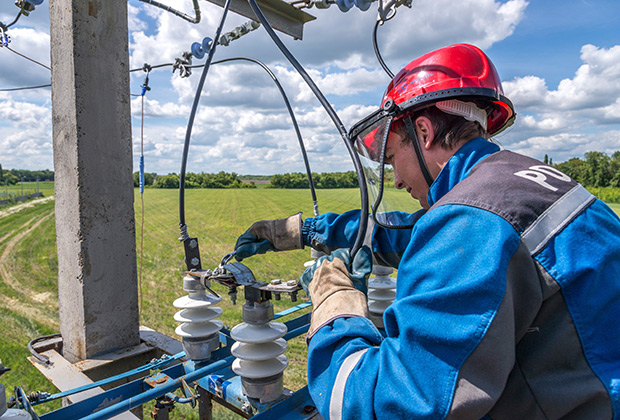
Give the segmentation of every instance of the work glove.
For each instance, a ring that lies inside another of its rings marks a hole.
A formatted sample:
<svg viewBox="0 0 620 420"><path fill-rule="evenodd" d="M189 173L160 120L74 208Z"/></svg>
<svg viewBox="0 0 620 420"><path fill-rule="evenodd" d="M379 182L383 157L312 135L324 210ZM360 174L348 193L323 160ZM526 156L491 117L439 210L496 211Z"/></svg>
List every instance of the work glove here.
<svg viewBox="0 0 620 420"><path fill-rule="evenodd" d="M279 251L299 249L303 249L302 234L302 225L301 212L284 219L268 220L257 221L244 233L238 237L235 247L235 257L237 261L241 261L245 258L258 254L263 254L269 251Z"/></svg>
<svg viewBox="0 0 620 420"><path fill-rule="evenodd" d="M372 269L372 253L367 246L363 245L352 260L350 250L341 248L335 250L329 255L320 257L313 266L307 268L300 278L300 283L313 302L313 309L311 323L307 338L309 340L318 329L337 318L357 316L368 317L367 300L366 296L367 290L367 281Z"/></svg>

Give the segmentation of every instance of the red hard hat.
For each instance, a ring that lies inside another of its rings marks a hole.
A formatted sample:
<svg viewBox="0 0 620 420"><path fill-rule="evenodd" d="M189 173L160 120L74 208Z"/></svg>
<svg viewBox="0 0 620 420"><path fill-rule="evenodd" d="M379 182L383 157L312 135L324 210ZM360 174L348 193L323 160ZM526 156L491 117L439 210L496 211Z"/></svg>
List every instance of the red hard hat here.
<svg viewBox="0 0 620 420"><path fill-rule="evenodd" d="M465 44L455 44L428 53L412 61L395 76L386 89L382 102L383 107L390 107L390 100L403 111L409 113L430 105L434 102L453 99L482 101L487 114L487 132L491 135L498 133L513 123L515 116L513 105L504 95L499 76L493 64L483 51L473 45Z"/></svg>

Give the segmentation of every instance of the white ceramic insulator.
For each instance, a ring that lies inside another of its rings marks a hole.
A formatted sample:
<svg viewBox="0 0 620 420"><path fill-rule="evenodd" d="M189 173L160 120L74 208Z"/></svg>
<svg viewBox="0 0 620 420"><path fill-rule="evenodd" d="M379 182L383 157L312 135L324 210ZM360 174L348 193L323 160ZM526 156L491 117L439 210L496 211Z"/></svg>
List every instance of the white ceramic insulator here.
<svg viewBox="0 0 620 420"><path fill-rule="evenodd" d="M282 337L287 333L287 327L282 323L274 321L259 325L244 323L238 325L232 329L230 335L237 342L231 347L231 352L236 358L232 365L232 370L238 375L243 378L256 379L269 377L281 373L288 365L288 358L283 354L288 346L286 342Z"/></svg>
<svg viewBox="0 0 620 420"><path fill-rule="evenodd" d="M394 270L390 267L375 265L373 268L372 273L376 276L369 279L368 286L368 305L369 311L375 314L382 315L394 300L396 296L396 279L390 276Z"/></svg>
<svg viewBox="0 0 620 420"><path fill-rule="evenodd" d="M173 306L181 310L174 315L175 321L183 323L175 329L176 334L184 338L198 338L211 336L219 331L223 326L223 322L214 319L222 314L223 309L214 305L221 301L221 297L216 296L202 292L193 292L186 296L180 297L173 302Z"/></svg>
<svg viewBox="0 0 620 420"><path fill-rule="evenodd" d="M231 348L231 354L240 359L252 361L260 361L274 358L284 353L288 347L286 340L280 338L272 342L255 344L236 342Z"/></svg>
<svg viewBox="0 0 620 420"><path fill-rule="evenodd" d="M265 378L276 375L284 371L284 370L288 365L288 359L285 355L281 355L274 358L263 361L254 361L238 359L233 360L232 369L237 375L245 378L256 379Z"/></svg>

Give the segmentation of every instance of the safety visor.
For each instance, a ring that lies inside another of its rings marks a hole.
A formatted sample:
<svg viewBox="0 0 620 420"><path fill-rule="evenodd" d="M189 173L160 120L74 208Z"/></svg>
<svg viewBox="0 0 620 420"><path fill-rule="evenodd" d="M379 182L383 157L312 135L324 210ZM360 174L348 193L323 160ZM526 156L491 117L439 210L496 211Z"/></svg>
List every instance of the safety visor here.
<svg viewBox="0 0 620 420"><path fill-rule="evenodd" d="M413 213L406 211L414 204L411 197L405 190L395 190L393 180L393 166L385 164L385 157L388 139L395 116L381 109L371 114L353 126L349 133L349 138L358 155L364 172L371 209L374 221L379 225L386 228L395 229L411 228L414 223Z"/></svg>

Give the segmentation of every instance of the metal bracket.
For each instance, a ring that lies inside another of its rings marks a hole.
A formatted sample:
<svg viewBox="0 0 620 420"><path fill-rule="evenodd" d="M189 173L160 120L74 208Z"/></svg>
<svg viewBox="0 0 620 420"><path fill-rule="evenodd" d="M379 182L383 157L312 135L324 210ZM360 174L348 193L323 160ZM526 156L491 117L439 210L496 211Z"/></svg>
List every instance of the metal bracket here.
<svg viewBox="0 0 620 420"><path fill-rule="evenodd" d="M302 39L303 35L303 24L317 18L305 12L282 0L259 0L258 3L263 13L273 28L293 37L295 39ZM252 10L249 4L246 0L232 0L230 10L248 18L258 21L258 19ZM207 0L221 7L225 5L225 0Z"/></svg>

